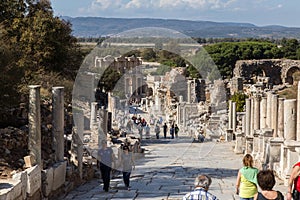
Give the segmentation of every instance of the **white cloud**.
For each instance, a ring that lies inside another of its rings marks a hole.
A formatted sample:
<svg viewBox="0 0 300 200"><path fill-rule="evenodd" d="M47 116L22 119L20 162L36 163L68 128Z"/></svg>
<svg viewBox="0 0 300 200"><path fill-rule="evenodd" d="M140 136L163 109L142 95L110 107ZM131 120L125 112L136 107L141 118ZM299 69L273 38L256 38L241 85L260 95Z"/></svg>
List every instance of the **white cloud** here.
<svg viewBox="0 0 300 200"><path fill-rule="evenodd" d="M151 6L151 1L147 0L130 0L126 5L125 3L124 8L128 9L133 8L149 8L147 7Z"/></svg>
<svg viewBox="0 0 300 200"><path fill-rule="evenodd" d="M120 10L129 9L133 9L138 8L145 9L149 8L156 9L218 9L228 7L229 5L238 0L94 0L90 8L91 10L95 10L118 9L122 9Z"/></svg>
<svg viewBox="0 0 300 200"><path fill-rule="evenodd" d="M86 15L93 16L116 17L142 17L165 18L192 19L199 19L210 20L214 18L218 20L224 20L220 15L233 16L225 20L235 19L238 16L250 14L251 16L261 10L281 9L283 6L282 0L276 0L276 2L269 0L254 0L250 1L242 0L93 0L88 9L79 11Z"/></svg>

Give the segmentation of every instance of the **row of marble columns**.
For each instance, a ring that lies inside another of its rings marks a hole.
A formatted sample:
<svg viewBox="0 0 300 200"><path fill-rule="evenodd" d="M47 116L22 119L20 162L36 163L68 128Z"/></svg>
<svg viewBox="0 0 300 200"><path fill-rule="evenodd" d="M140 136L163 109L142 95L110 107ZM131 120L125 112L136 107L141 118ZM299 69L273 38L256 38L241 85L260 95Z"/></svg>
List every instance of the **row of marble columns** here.
<svg viewBox="0 0 300 200"><path fill-rule="evenodd" d="M254 95L250 98L246 100L246 106L244 122L245 126L244 132L235 132L237 140L236 141L235 153L251 153L262 168L270 168L276 170L278 175L286 181L288 178L292 165L300 159L300 98L300 81L298 84L298 94L297 99L287 99L279 98L278 95L268 91L266 94ZM234 111L232 101L229 104L229 123L233 124L234 119L232 114ZM227 127L233 129L233 125Z"/></svg>
<svg viewBox="0 0 300 200"><path fill-rule="evenodd" d="M30 155L34 158L36 163L42 168L43 163L41 156L41 125L40 92L40 85L32 85L28 87L30 88L29 95L29 112L28 116L29 122L29 135L28 144ZM55 161L58 162L64 161L64 87L52 87L52 105L53 109L52 116L53 143L53 149L55 153Z"/></svg>
<svg viewBox="0 0 300 200"><path fill-rule="evenodd" d="M92 132L92 134L96 134L97 135L97 139L98 147L100 147L100 143L101 145L103 140L107 141L106 140L106 135L108 132L108 119L109 111L103 107L102 107L98 109L98 107L97 102L92 102L91 105L90 127L90 129ZM110 107L111 111L115 112L115 106ZM97 119L97 114L99 117L99 119Z"/></svg>
<svg viewBox="0 0 300 200"><path fill-rule="evenodd" d="M40 93L41 85L31 85L29 88L29 111L28 115L29 123L29 137L28 141L29 153L34 159L35 163L32 164L38 164L42 170L43 168L42 152L41 145L42 147L41 124L41 100ZM64 87L52 87L52 120L53 142L53 149L55 158L55 162L59 163L64 161L64 148L65 150L64 141ZM75 124L74 129L74 133L72 137L71 156L71 160L78 168L80 178L82 178L83 160L83 151L84 129L84 112L80 109L76 109L73 113L73 117ZM102 140L106 140L107 126L108 113L106 109L102 108L98 109L97 103L93 102L91 105L91 119L90 124L92 129L97 132L96 134L98 138L96 139L98 144L101 144ZM99 122L97 119L97 112L99 116Z"/></svg>
<svg viewBox="0 0 300 200"><path fill-rule="evenodd" d="M279 95L268 92L267 97L255 96L246 100L246 113L245 117L246 122L245 133L246 136L253 136L255 130L259 130L269 128L273 130L273 137L282 137L288 140L300 140L300 132L296 134L296 130L300 131L300 130L296 129L296 118L300 119L300 115L297 116L297 99L288 99L278 98ZM229 118L229 124L233 120L233 116ZM229 108L229 113L231 109ZM231 116L233 114L229 114ZM229 128L233 128L229 126Z"/></svg>

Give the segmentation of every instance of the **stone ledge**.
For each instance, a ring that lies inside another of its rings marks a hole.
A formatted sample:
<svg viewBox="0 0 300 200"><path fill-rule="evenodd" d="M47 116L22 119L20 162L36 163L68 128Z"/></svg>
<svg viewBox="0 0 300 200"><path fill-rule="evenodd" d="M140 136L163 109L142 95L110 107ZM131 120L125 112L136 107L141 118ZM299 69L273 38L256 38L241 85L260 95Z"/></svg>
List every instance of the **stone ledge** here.
<svg viewBox="0 0 300 200"><path fill-rule="evenodd" d="M7 200L22 199L22 184L20 180L0 180L0 199L3 200Z"/></svg>

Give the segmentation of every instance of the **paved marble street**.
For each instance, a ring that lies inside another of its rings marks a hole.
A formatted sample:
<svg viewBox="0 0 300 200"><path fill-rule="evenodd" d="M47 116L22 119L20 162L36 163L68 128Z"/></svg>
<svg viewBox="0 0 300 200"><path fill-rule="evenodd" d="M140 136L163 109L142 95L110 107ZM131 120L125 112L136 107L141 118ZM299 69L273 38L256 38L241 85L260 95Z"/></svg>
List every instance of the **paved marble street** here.
<svg viewBox="0 0 300 200"><path fill-rule="evenodd" d="M164 199L182 199L183 195L193 189L193 181L197 174L202 173L209 174L212 178L212 184L209 191L214 194L221 200L239 199L235 192L235 181L238 170L242 165L242 155L234 155L233 148L234 143L228 142L222 142L208 141L204 143L193 143L189 137L180 135L181 137L173 140L169 139L151 139L143 141L143 146L146 150L145 155L136 161L136 167L131 176L131 190L127 191L124 187L122 178L122 174L116 175L111 179L111 188L109 192L102 191L101 181L96 179L81 186L61 199L71 199L78 200L89 199L93 200L106 199L129 199L144 200L149 199L153 200ZM286 188L282 185L282 181L277 181L275 188L281 191L285 194Z"/></svg>

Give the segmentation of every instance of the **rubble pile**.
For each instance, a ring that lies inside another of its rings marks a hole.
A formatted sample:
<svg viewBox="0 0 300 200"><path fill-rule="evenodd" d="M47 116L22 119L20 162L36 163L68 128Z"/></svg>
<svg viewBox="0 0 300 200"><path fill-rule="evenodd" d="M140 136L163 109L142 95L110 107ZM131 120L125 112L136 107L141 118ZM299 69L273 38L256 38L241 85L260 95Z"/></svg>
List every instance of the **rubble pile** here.
<svg viewBox="0 0 300 200"><path fill-rule="evenodd" d="M24 162L23 157L27 155L28 155L28 137L26 131L17 128L11 127L6 127L8 128L0 129L0 156L1 154L0 163L0 178L9 178L12 176L12 172L15 171L21 171L23 170Z"/></svg>

